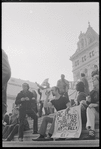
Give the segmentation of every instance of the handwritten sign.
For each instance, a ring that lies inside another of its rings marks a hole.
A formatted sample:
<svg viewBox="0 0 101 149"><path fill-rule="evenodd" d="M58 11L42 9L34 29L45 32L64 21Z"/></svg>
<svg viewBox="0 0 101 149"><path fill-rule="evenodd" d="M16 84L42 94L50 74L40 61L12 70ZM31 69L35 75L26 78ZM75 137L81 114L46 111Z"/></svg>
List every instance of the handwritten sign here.
<svg viewBox="0 0 101 149"><path fill-rule="evenodd" d="M81 133L82 126L81 121L81 110L80 106L77 106L73 107L69 108L71 109L67 109L59 111L56 113L55 122L54 132L53 133L52 138L79 138Z"/></svg>

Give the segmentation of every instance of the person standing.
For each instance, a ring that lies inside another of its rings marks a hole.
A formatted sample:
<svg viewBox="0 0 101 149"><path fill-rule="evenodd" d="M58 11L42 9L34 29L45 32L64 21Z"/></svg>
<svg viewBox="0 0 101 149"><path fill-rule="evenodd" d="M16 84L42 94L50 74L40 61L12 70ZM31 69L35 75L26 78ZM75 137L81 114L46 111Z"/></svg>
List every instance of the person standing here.
<svg viewBox="0 0 101 149"><path fill-rule="evenodd" d="M84 73L81 73L81 77L80 82L81 80L84 84L84 88L85 87L84 91L87 97L88 94L89 96L89 91L90 93L89 88L89 84L87 79L86 78Z"/></svg>
<svg viewBox="0 0 101 149"><path fill-rule="evenodd" d="M46 81L46 87L42 87L44 86L37 84L39 83L36 83L39 88L38 90L39 94L41 91L40 102L40 114L42 117L42 109L44 106L45 115L49 115L50 114L49 107L47 107L46 103L45 105L46 95L46 91L49 90L50 90L50 84L47 82ZM44 84L45 86L45 83L43 83Z"/></svg>
<svg viewBox="0 0 101 149"><path fill-rule="evenodd" d="M20 120L19 129L19 135L18 137L19 141L23 141L23 134L24 126L24 122L26 115L26 114L32 118L33 120L34 118L33 125L33 133L37 134L38 128L38 117L35 111L34 112L32 101L35 100L33 93L29 91L29 85L27 83L23 83L22 88L24 89L19 93L18 94L16 98L15 104L18 105L20 104L19 111L19 122Z"/></svg>
<svg viewBox="0 0 101 149"><path fill-rule="evenodd" d="M59 88L60 92L60 94L65 96L69 99L68 95L69 85L69 81L65 79L65 75L63 74L61 74L61 79L57 81L57 87Z"/></svg>
<svg viewBox="0 0 101 149"><path fill-rule="evenodd" d="M8 59L8 57L4 50L2 50L2 119L3 119L5 114L7 111L7 84L11 76L11 69Z"/></svg>

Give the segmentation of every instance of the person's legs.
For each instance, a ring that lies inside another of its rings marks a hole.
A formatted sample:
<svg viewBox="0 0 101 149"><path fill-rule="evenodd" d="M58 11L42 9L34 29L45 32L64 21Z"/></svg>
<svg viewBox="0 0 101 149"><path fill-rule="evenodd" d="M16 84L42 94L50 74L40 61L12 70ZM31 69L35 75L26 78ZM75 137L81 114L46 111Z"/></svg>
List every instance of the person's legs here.
<svg viewBox="0 0 101 149"><path fill-rule="evenodd" d="M10 133L13 129L15 125L9 125L9 126L6 132L3 137L5 140L7 138Z"/></svg>
<svg viewBox="0 0 101 149"><path fill-rule="evenodd" d="M20 109L19 112L19 120L20 122L18 131L19 135L18 137L23 139L23 135L24 127L24 122L26 114L26 111L23 111L23 109Z"/></svg>
<svg viewBox="0 0 101 149"><path fill-rule="evenodd" d="M3 132L3 136L2 136L4 139L5 134L9 127L9 125L6 125L4 128Z"/></svg>
<svg viewBox="0 0 101 149"><path fill-rule="evenodd" d="M33 133L37 133L38 129L38 117L35 112L36 111L32 110L27 112L28 116L30 116L33 120Z"/></svg>
<svg viewBox="0 0 101 149"><path fill-rule="evenodd" d="M43 135L44 137L46 133L47 125L48 123L52 123L53 122L53 118L46 116L48 117L44 117L40 128L39 130L39 134Z"/></svg>
<svg viewBox="0 0 101 149"><path fill-rule="evenodd" d="M82 126L86 127L85 126L87 121L86 110L88 106L85 100L83 100L80 102L81 110L81 117L83 126L82 124Z"/></svg>
<svg viewBox="0 0 101 149"><path fill-rule="evenodd" d="M87 111L87 119L86 128L87 128L89 132L88 136L83 139L88 139L86 140L91 139L95 139L95 120L98 119L99 119L99 113L94 109L96 108L89 108L88 106L86 113Z"/></svg>
<svg viewBox="0 0 101 149"><path fill-rule="evenodd" d="M48 107L44 107L45 115L48 115L47 108Z"/></svg>
<svg viewBox="0 0 101 149"><path fill-rule="evenodd" d="M47 107L47 111L49 111L47 113L48 115L52 113L51 112L50 107Z"/></svg>
<svg viewBox="0 0 101 149"><path fill-rule="evenodd" d="M42 112L43 104L41 101L39 111L39 117L43 116L42 115Z"/></svg>
<svg viewBox="0 0 101 149"><path fill-rule="evenodd" d="M39 131L40 136L36 139L31 139L34 141L45 141L45 137L47 126L48 123L52 123L53 122L53 118L48 117L44 117Z"/></svg>
<svg viewBox="0 0 101 149"><path fill-rule="evenodd" d="M19 124L16 124L15 126L7 138L7 141L11 141L14 137L14 135L18 133Z"/></svg>
<svg viewBox="0 0 101 149"><path fill-rule="evenodd" d="M54 131L55 123L55 121L56 117L54 117L52 124L49 130L49 133L48 133L50 136L51 137Z"/></svg>
<svg viewBox="0 0 101 149"><path fill-rule="evenodd" d="M96 111L95 108L89 108L88 106L86 113L87 111L87 120L86 127L88 130L89 126L93 131L95 128L95 115Z"/></svg>

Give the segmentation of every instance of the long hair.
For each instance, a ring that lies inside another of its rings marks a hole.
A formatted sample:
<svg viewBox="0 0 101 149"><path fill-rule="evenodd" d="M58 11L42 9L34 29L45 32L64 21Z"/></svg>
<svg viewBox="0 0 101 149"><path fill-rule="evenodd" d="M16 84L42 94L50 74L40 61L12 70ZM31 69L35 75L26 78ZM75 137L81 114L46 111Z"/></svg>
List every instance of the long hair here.
<svg viewBox="0 0 101 149"><path fill-rule="evenodd" d="M76 90L80 92L84 92L84 83L81 81L77 83L76 86Z"/></svg>
<svg viewBox="0 0 101 149"><path fill-rule="evenodd" d="M54 90L58 90L59 95L60 93L60 91L58 87L56 86L51 87L56 89Z"/></svg>

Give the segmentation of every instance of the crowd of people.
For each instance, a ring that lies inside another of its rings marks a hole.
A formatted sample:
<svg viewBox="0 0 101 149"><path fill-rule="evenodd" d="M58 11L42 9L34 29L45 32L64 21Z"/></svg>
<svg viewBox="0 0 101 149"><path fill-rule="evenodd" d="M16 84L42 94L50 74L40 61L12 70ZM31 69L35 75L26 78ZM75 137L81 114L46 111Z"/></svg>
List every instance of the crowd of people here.
<svg viewBox="0 0 101 149"><path fill-rule="evenodd" d="M94 65L94 70L91 75L93 86L93 90L90 91L89 86L89 84L84 73L81 73L81 76L79 81L77 82L76 87L77 95L76 99L72 100L69 99L68 91L69 89L69 81L65 79L65 75L63 74L61 75L61 79L57 81L57 85L51 88L49 83L47 83L46 87L43 87L43 86L36 83L38 88L38 94L40 95L40 99L38 103L37 100L37 95L35 91L31 91L29 90L30 88L28 83L23 83L22 86L22 90L18 93L16 97L14 109L12 111L11 115L7 115L6 112L7 112L6 107L7 100L6 93L7 87L7 83L11 75L11 71L8 60L6 55L3 50L2 57L2 77L3 75L2 82L2 124L3 128L2 135L3 140L7 140L8 141L13 140L14 136L14 135L18 133L18 139L19 141L23 141L23 137L24 131L29 129L29 125L27 120L26 115L32 119L33 119L33 134L40 134L40 136L36 139L31 139L34 141L40 141L45 140L50 141L48 140L53 140L51 137L53 133L54 129L55 119L55 114L54 109L57 111L79 105L81 106L81 115L82 123L85 124L88 131L88 136L83 139L95 139L95 122L97 118L99 121L99 72L97 66L98 65ZM42 111L43 107L45 112L45 117L44 117L41 125L39 131L38 130L38 117L42 117ZM48 135L46 137L46 131L48 123L51 123L51 127L50 127ZM50 118L49 114L54 113L54 118Z"/></svg>

